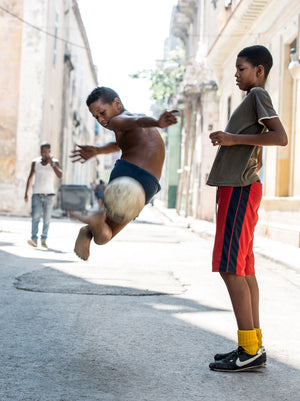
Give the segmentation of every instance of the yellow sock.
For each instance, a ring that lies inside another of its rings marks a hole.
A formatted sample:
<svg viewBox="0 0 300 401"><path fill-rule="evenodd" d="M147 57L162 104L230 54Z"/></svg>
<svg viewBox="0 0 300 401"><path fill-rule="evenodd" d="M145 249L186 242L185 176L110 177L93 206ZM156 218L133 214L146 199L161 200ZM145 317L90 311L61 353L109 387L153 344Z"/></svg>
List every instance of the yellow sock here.
<svg viewBox="0 0 300 401"><path fill-rule="evenodd" d="M238 346L241 346L247 353L251 355L255 355L257 352L259 347L258 346L258 341L256 331L255 329L251 330L238 330Z"/></svg>
<svg viewBox="0 0 300 401"><path fill-rule="evenodd" d="M263 344L262 341L262 332L260 328L255 328L256 333L258 342L258 347L261 348Z"/></svg>

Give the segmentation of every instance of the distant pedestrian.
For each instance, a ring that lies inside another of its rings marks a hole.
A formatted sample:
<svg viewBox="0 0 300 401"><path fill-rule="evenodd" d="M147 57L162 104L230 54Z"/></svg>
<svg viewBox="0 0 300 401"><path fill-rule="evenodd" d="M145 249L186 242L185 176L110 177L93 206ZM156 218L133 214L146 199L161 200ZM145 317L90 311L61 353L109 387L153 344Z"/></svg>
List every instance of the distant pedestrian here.
<svg viewBox="0 0 300 401"><path fill-rule="evenodd" d="M103 206L103 197L106 186L105 182L101 179L100 178L99 184L97 184L94 190L95 196L98 202L99 208L100 210Z"/></svg>
<svg viewBox="0 0 300 401"><path fill-rule="evenodd" d="M241 90L246 92L246 96L231 116L225 131L217 131L210 134L211 143L219 148L206 184L218 187L217 198L217 209L216 232L213 254L213 271L219 272L225 283L230 296L238 328L238 348L231 352L215 355L215 361L209 365L212 370L237 372L261 367L265 365L266 359L266 352L262 342L262 334L259 318L259 291L255 273L253 247L254 230L258 219L258 210L262 196L262 185L260 181L259 172L262 165L262 146L269 146L274 145L283 146L287 145L287 136L284 128L274 109L268 92L264 89L267 77L273 63L271 53L263 46L252 46L243 49L237 56L236 65L236 83Z"/></svg>
<svg viewBox="0 0 300 401"><path fill-rule="evenodd" d="M37 247L38 233L38 228L41 217L43 216L43 225L41 237L41 243L42 247L47 248L47 238L54 201L55 192L54 189L54 179L56 175L60 180L62 177L62 171L58 160L51 155L51 145L48 143L43 143L40 149L42 155L32 161L31 168L28 178L24 198L26 203L28 200L28 193L33 183L33 189L31 210L32 218L31 238L27 243L33 247Z"/></svg>

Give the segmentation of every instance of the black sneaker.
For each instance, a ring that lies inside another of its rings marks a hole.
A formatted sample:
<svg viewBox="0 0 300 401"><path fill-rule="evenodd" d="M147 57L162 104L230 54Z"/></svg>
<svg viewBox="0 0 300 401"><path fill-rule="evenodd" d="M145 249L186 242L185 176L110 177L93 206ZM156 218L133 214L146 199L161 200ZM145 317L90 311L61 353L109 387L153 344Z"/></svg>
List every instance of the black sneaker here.
<svg viewBox="0 0 300 401"><path fill-rule="evenodd" d="M245 351L242 347L238 347L238 349L232 352L225 358L220 361L216 361L210 364L209 366L211 370L217 371L234 372L245 371L253 369L262 368L265 364L266 354L262 352L262 346L255 355L251 355L245 352Z"/></svg>
<svg viewBox="0 0 300 401"><path fill-rule="evenodd" d="M239 350L237 349L230 352L221 354L217 354L214 356L214 360L216 361L220 361L232 355L232 356ZM264 361L265 364L267 359L266 355L266 351L264 347L262 346L258 351L262 350L261 351L262 355L262 358Z"/></svg>

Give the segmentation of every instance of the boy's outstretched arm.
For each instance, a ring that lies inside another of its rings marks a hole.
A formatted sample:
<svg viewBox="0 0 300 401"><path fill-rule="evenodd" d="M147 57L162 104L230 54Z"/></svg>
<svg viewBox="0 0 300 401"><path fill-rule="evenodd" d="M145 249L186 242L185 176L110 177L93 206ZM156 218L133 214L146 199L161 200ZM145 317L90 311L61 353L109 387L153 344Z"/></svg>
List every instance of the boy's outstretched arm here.
<svg viewBox="0 0 300 401"><path fill-rule="evenodd" d="M285 146L288 144L288 140L287 135L283 126L279 118L277 117L262 119L263 124L267 127L268 131L262 133L257 135L253 135L233 134L221 131L217 131L210 134L209 138L210 138L213 145L216 146L222 145L222 146L245 145L277 146Z"/></svg>
<svg viewBox="0 0 300 401"><path fill-rule="evenodd" d="M177 119L175 115L179 112L176 109L171 111L164 111L158 119L151 117L146 116L136 115L121 114L112 118L108 123L106 127L107 128L116 132L125 132L133 129L139 127L144 128L157 127L162 128L166 128L169 126L177 123Z"/></svg>
<svg viewBox="0 0 300 401"><path fill-rule="evenodd" d="M81 145L77 145L76 144L77 148L71 152L70 158L73 158L72 163L79 161L82 163L86 162L86 161L95 156L101 154L107 154L116 152L121 151L116 142L111 142L101 146Z"/></svg>

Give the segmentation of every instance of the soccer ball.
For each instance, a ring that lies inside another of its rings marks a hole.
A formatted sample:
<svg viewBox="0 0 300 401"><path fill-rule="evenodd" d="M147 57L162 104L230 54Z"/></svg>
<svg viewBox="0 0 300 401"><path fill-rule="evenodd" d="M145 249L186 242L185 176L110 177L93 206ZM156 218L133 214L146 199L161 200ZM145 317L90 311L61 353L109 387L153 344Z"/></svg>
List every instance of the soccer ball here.
<svg viewBox="0 0 300 401"><path fill-rule="evenodd" d="M141 184L136 180L130 177L122 176L111 181L107 186L104 192L103 201L107 216L112 220L120 224L124 224L129 222L137 217L145 205L145 193Z"/></svg>

